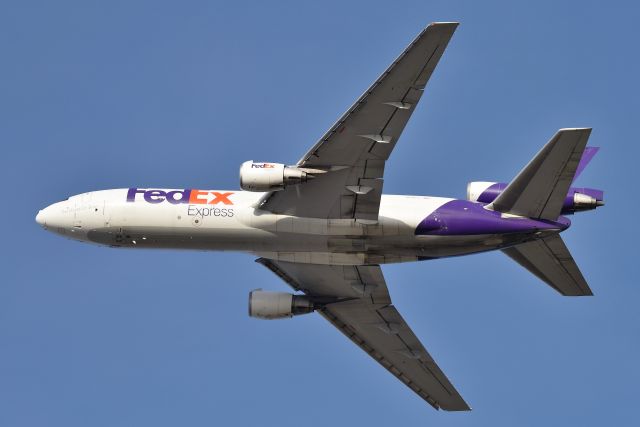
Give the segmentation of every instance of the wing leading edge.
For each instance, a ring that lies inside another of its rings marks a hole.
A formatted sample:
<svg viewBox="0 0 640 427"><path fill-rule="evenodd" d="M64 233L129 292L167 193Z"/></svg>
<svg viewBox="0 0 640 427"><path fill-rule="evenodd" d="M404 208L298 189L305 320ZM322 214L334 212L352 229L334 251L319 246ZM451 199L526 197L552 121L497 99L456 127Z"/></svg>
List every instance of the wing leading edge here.
<svg viewBox="0 0 640 427"><path fill-rule="evenodd" d="M274 213L317 218L354 219L365 221L377 221L383 182L384 166L421 97L424 89L458 24L454 23L433 23L421 32L411 44L297 163L298 167L327 171L304 185L292 186L280 191L268 193L259 207Z"/></svg>
<svg viewBox="0 0 640 427"><path fill-rule="evenodd" d="M362 349L423 399L435 408L450 411L464 411L470 408L444 374L396 309L392 304L382 272L379 265L355 266L306 264L276 261L261 258L256 260L271 270L296 290L301 291L311 296L334 297L342 301L325 305L318 312Z"/></svg>

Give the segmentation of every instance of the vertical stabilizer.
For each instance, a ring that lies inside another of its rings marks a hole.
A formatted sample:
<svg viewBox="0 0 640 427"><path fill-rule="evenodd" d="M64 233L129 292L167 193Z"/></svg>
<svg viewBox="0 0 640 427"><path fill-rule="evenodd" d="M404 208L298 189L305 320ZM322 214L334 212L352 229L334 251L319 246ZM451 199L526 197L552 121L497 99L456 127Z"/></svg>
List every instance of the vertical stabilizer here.
<svg viewBox="0 0 640 427"><path fill-rule="evenodd" d="M573 181L575 181L597 153L600 149L600 147L585 147L584 151L575 173Z"/></svg>

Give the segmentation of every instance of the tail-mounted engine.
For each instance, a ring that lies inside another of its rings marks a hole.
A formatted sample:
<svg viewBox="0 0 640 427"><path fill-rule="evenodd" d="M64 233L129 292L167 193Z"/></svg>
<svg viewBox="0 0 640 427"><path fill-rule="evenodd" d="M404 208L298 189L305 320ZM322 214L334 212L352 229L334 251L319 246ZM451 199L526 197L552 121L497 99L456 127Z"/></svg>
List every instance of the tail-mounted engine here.
<svg viewBox="0 0 640 427"><path fill-rule="evenodd" d="M563 204L562 214L570 214L581 211L591 210L604 205L604 193L600 190L588 188L575 188L570 188ZM501 194L508 184L504 183L486 182L470 182L467 187L467 200L484 203L491 203Z"/></svg>
<svg viewBox="0 0 640 427"><path fill-rule="evenodd" d="M292 166L287 166L283 164L273 163L259 163L251 161L247 161L242 164L240 168L240 186L243 190L259 192L268 191L279 191L290 185L296 185L305 182L314 177L305 170Z"/></svg>

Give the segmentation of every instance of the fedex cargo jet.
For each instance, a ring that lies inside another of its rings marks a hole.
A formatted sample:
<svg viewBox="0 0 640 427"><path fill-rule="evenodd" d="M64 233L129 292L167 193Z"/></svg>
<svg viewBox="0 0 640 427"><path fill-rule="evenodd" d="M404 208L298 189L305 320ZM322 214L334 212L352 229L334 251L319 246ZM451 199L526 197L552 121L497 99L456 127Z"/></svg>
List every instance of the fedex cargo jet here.
<svg viewBox="0 0 640 427"><path fill-rule="evenodd" d="M567 215L603 206L603 191L573 186L573 182L598 150L586 146L591 128L560 129L510 183L469 182L466 200L416 195L382 195L384 167L458 24L437 22L428 26L295 165L248 161L240 166L240 190L171 189L139 187L88 192L48 206L37 214L36 221L45 229L72 239L115 247L188 249L247 252L294 289L293 293L253 290L249 295L249 315L263 319L285 318L316 311L433 407L455 412L470 409L393 305L381 268L382 264L427 260L500 250L564 296L587 296L593 294L559 234L571 226Z"/></svg>

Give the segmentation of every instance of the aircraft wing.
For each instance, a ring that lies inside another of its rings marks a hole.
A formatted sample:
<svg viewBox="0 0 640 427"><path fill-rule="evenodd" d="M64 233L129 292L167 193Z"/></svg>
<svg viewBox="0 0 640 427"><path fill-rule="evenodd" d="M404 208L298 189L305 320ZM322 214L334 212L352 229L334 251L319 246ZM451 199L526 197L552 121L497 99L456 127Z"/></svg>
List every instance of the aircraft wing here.
<svg viewBox="0 0 640 427"><path fill-rule="evenodd" d="M501 251L531 272L561 294L567 296L591 296L593 293L567 247L559 234L555 234L544 238L517 245Z"/></svg>
<svg viewBox="0 0 640 427"><path fill-rule="evenodd" d="M307 264L277 261L261 258L256 260L271 270L296 290L301 291L311 296L326 297L340 301L327 304L317 311L350 339L422 398L435 408L450 411L464 411L470 408L440 369L392 303L380 266L376 265L356 266Z"/></svg>
<svg viewBox="0 0 640 427"><path fill-rule="evenodd" d="M433 23L423 30L397 59L297 163L298 167L327 171L304 185L290 186L281 191L269 192L262 200L260 208L274 213L317 218L349 218L377 222L380 199L382 192L384 166L421 97L425 87L458 24L454 23Z"/></svg>

